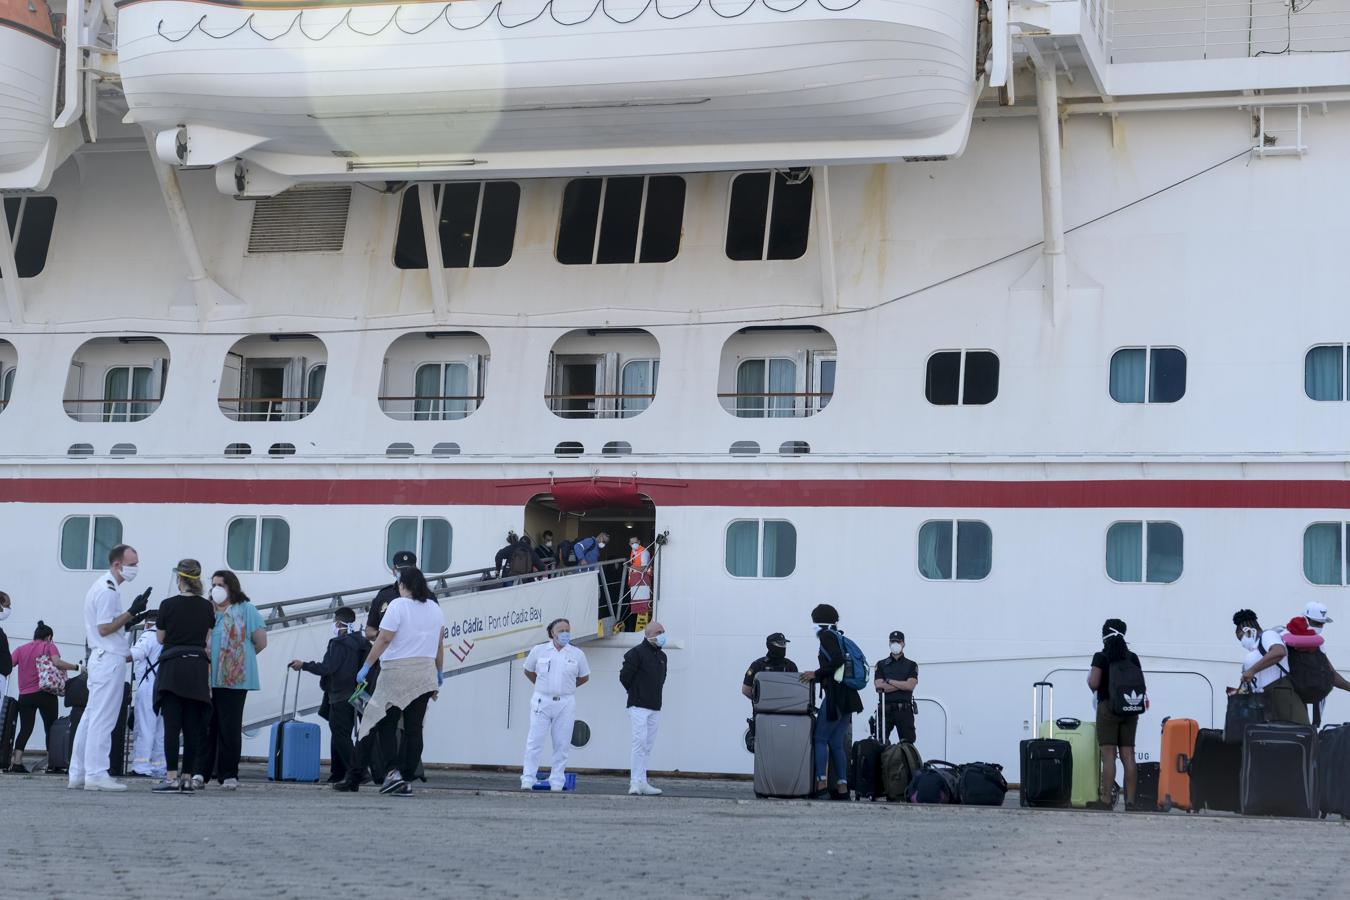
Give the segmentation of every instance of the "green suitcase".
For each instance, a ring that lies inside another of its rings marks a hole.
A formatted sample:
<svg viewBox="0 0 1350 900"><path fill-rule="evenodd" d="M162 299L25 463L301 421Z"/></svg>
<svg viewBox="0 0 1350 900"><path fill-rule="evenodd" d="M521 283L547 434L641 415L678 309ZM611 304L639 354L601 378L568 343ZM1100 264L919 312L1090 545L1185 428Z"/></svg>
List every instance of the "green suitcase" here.
<svg viewBox="0 0 1350 900"><path fill-rule="evenodd" d="M1095 723L1088 723L1074 718L1040 721L1040 737L1067 741L1071 747L1073 764L1072 773L1071 806L1083 808L1090 802L1099 799L1101 762L1099 748L1097 743Z"/></svg>

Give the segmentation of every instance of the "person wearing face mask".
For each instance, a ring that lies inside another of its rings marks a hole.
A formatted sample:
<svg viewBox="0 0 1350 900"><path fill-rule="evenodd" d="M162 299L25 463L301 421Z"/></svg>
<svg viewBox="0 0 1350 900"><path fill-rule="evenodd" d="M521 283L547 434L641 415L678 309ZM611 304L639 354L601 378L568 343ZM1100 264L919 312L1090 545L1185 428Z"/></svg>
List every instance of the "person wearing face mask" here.
<svg viewBox="0 0 1350 900"><path fill-rule="evenodd" d="M212 664L211 671L212 699L206 746L193 779L194 788L202 788L214 776L225 790L237 790L239 763L242 747L242 724L245 701L249 692L260 689L257 656L268 645L265 620L243 591L237 576L229 569L213 572L209 597L217 615L211 641Z"/></svg>
<svg viewBox="0 0 1350 900"><path fill-rule="evenodd" d="M634 534L629 541L629 559L628 584L630 607L630 613L637 616L650 616L652 593L652 559L650 550L644 547L640 538Z"/></svg>
<svg viewBox="0 0 1350 900"><path fill-rule="evenodd" d="M162 654L162 647L157 638L157 611L147 611L145 630L132 648L133 666L133 692L135 715L132 774L147 777L165 778L167 772L163 734L163 718L154 710L154 697L159 660Z"/></svg>
<svg viewBox="0 0 1350 900"><path fill-rule="evenodd" d="M619 678L628 695L627 703L631 728L630 795L658 795L663 792L648 782L647 766L660 723L663 688L667 674L667 658L663 649L667 641L664 626L657 622L651 622L645 628L644 639L625 654Z"/></svg>
<svg viewBox="0 0 1350 900"><path fill-rule="evenodd" d="M160 606L156 624L156 638L162 647L155 681L154 710L163 717L166 778L152 790L162 794L194 793L194 772L201 771L199 759L205 753L212 695L210 684L211 669L210 646L217 615L212 603L202 596L201 564L192 558L179 561L174 572L179 595L165 600Z"/></svg>
<svg viewBox="0 0 1350 900"><path fill-rule="evenodd" d="M766 654L751 663L744 676L741 690L746 699L753 699L754 677L761 672L798 672L798 667L793 661L787 658L787 646L789 641L782 632L775 632L766 637ZM750 720L753 729L753 719Z"/></svg>
<svg viewBox="0 0 1350 900"><path fill-rule="evenodd" d="M356 793L374 745L378 740L384 758L394 763L381 785L380 793L403 797L414 794L408 781L416 777L422 766L423 724L428 704L443 683L444 643L447 633L444 615L422 572L413 566L399 572L400 597L391 604L381 622L379 633L356 676L356 683L366 682L370 668L378 661L384 662L380 682L370 697L360 723L354 765L348 770L346 780L333 785L333 790ZM397 737L400 721L404 730L401 745Z"/></svg>
<svg viewBox="0 0 1350 900"><path fill-rule="evenodd" d="M13 652L13 663L17 670L19 727L8 771L22 773L29 771L23 764L23 755L34 728L36 718L40 713L46 746L51 746L51 731L58 717L58 695L41 688L38 668L40 659L45 657L58 669L65 672L75 671L78 667L61 659L52 628L39 619L31 640Z"/></svg>
<svg viewBox="0 0 1350 900"><path fill-rule="evenodd" d="M0 705L5 702L7 686L7 680L13 669L13 661L7 636L3 628L0 628ZM7 593L0 591L0 623L11 617L11 600Z"/></svg>
<svg viewBox="0 0 1350 900"><path fill-rule="evenodd" d="M1271 721L1309 725L1308 711L1295 693L1289 679L1286 659L1288 651L1279 632L1262 628L1254 611L1243 609L1234 614L1235 637L1246 652L1240 677L1240 684L1254 692L1267 695L1267 710Z"/></svg>
<svg viewBox="0 0 1350 900"><path fill-rule="evenodd" d="M399 588L399 580L402 570L417 567L417 555L410 550L401 550L394 553L391 559L391 572L395 580L377 592L369 608L364 629L366 639L372 642L378 638L381 622L390 605L401 596ZM378 784L383 782L393 761L384 759L378 741L372 748L368 764L369 779ZM373 694L376 688L381 669L378 660L371 668L365 680L367 693ZM362 784L366 776L362 773Z"/></svg>
<svg viewBox="0 0 1350 900"><path fill-rule="evenodd" d="M563 791L566 780L566 766L570 752L576 714L575 705L575 690L589 680L590 670L585 654L571 643L570 621L557 618L547 626L546 632L550 640L533 647L527 656L523 666L525 676L535 687L530 703L530 724L526 742L520 784L522 790L532 790L538 781L538 766L546 734L552 738L553 754L549 777L549 790Z"/></svg>
<svg viewBox="0 0 1350 900"><path fill-rule="evenodd" d="M1118 714L1112 707L1113 667L1115 671L1117 695L1128 688L1133 679L1143 677L1141 664L1136 654L1128 648L1125 638L1127 626L1122 619L1112 618L1106 620L1101 628L1103 648L1091 658L1087 686L1096 694L1096 711L1095 722L1100 770L1098 799L1087 802L1087 808L1102 810L1114 809L1115 761L1118 756L1123 768L1126 811L1134 811L1137 780L1135 745L1139 716Z"/></svg>
<svg viewBox="0 0 1350 900"><path fill-rule="evenodd" d="M594 566L600 562L605 548L608 544L610 537L607 532L601 532L593 537L584 538L576 542L572 548L579 565Z"/></svg>
<svg viewBox="0 0 1350 900"><path fill-rule="evenodd" d="M356 676L364 660L370 651L371 645L357 625L354 611L344 606L336 611L333 626L333 634L328 643L323 660L319 662L294 660L289 663L291 669L318 675L325 694L330 735L330 783L343 782L354 765L355 749L353 737L357 713L349 701L357 686Z"/></svg>
<svg viewBox="0 0 1350 900"><path fill-rule="evenodd" d="M68 788L95 791L125 791L127 786L109 776L113 734L121 710L127 675L126 664L131 658L125 628L139 622L148 604L150 588L137 596L125 612L121 608L119 586L134 581L138 573L138 553L130 545L120 544L109 550L109 570L98 577L88 591L84 604L85 643L90 650L86 667L88 675L88 703L77 725L72 747Z"/></svg>
<svg viewBox="0 0 1350 900"><path fill-rule="evenodd" d="M883 743L888 742L891 729L895 729L900 740L912 743L916 741L914 693L918 682L918 665L904 655L905 637L903 632L896 630L889 634L889 655L874 665L874 685L881 694L884 706L881 717L885 724L884 732L879 736Z"/></svg>
<svg viewBox="0 0 1350 900"><path fill-rule="evenodd" d="M1307 603L1303 615L1291 619L1282 635L1288 654L1286 661L1293 686L1301 701L1311 706L1313 726L1320 727L1326 700L1334 688L1350 691L1350 684L1335 668L1322 648L1325 642L1323 631L1326 625L1332 622L1327 606L1322 602L1314 600Z"/></svg>
<svg viewBox="0 0 1350 900"><path fill-rule="evenodd" d="M838 628L839 614L831 604L818 604L812 611L811 616L819 644L818 657L819 669L804 671L800 677L803 682L817 681L823 694L815 725L815 796L839 800L849 800L847 775L848 769L848 743L852 734L852 715L864 709L858 691L843 683L842 676L849 657L842 631ZM831 768L835 774L835 787L831 792L828 779Z"/></svg>
<svg viewBox="0 0 1350 900"><path fill-rule="evenodd" d="M541 571L550 572L557 567L557 563L553 531L545 530L540 536L539 542L534 549L536 560L536 568Z"/></svg>

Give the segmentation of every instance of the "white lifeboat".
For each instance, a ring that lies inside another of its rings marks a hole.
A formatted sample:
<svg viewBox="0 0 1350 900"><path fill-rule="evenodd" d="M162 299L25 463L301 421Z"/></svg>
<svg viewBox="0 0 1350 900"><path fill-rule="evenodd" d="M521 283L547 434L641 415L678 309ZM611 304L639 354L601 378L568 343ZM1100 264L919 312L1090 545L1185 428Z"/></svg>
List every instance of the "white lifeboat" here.
<svg viewBox="0 0 1350 900"><path fill-rule="evenodd" d="M329 0L119 0L118 63L131 120L154 132L160 157L184 166L218 166L220 187L241 194L256 175L270 193L298 181L419 177L477 178L492 174L555 175L581 171L709 169L955 156L963 151L979 86L976 78L977 0L439 0L336 6Z"/></svg>
<svg viewBox="0 0 1350 900"><path fill-rule="evenodd" d="M57 161L57 132L54 126L61 44L50 10L44 0L0 0L0 189L28 190L45 188Z"/></svg>

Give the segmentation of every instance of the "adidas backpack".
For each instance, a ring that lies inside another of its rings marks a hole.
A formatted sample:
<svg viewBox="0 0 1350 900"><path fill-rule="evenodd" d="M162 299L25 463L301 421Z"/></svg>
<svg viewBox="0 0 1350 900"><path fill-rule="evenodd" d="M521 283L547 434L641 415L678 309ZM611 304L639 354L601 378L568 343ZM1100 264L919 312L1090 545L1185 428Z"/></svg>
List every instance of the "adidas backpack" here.
<svg viewBox="0 0 1350 900"><path fill-rule="evenodd" d="M1111 662L1108 669L1108 686L1110 709L1116 716L1139 716L1145 711L1147 703L1147 691L1145 678L1142 669L1134 659L1128 658Z"/></svg>

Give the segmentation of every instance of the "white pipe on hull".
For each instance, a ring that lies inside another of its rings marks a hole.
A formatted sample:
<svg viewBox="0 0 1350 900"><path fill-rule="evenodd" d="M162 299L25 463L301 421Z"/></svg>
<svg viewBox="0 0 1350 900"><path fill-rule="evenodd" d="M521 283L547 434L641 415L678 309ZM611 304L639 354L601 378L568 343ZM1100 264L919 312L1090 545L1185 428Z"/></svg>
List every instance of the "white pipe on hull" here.
<svg viewBox="0 0 1350 900"><path fill-rule="evenodd" d="M3 198L0 198L0 277L3 284L10 325L20 325L24 319L22 297L14 251L15 241L3 209Z"/></svg>
<svg viewBox="0 0 1350 900"><path fill-rule="evenodd" d="M1043 64L1036 67L1041 182L1044 240L1042 252L1046 293L1049 300L1052 323L1058 309L1067 295L1067 281L1062 191L1059 114L1056 72L1053 64Z"/></svg>
<svg viewBox="0 0 1350 900"><path fill-rule="evenodd" d="M205 322L209 312L211 303L210 280L205 268L181 191L181 187L176 170L164 163L152 152L150 157L163 197L168 214L188 268L188 278L191 285L198 310L199 321ZM153 145L147 134L147 143Z"/></svg>

